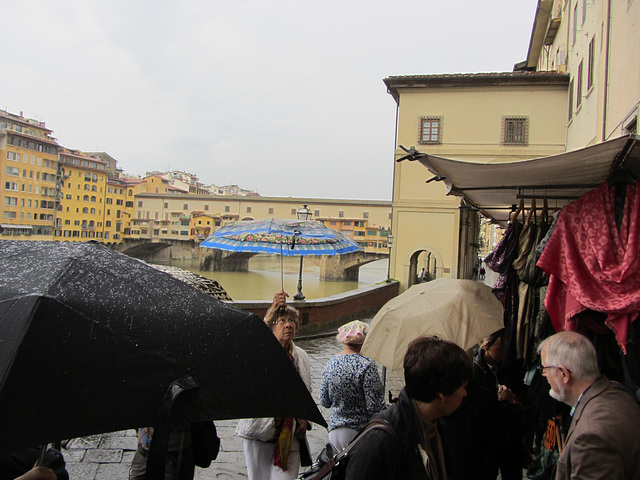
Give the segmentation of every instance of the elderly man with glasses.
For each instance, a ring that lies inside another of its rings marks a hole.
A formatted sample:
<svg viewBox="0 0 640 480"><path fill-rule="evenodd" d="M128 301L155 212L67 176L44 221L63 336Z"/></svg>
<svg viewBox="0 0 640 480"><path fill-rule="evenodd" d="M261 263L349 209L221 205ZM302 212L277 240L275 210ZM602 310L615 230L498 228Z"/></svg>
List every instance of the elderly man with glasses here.
<svg viewBox="0 0 640 480"><path fill-rule="evenodd" d="M538 349L541 356L540 370L550 384L550 396L572 407L571 414L571 423L564 446L557 463L556 480L573 479L640 479L640 408L635 397L618 384L601 375L598 368L595 348L587 338L575 332L561 332L543 340Z"/></svg>

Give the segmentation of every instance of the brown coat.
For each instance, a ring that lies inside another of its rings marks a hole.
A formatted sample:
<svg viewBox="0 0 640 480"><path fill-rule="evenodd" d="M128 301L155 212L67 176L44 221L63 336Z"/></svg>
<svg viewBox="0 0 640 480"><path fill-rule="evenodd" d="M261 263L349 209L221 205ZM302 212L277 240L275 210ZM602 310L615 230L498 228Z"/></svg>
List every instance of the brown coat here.
<svg viewBox="0 0 640 480"><path fill-rule="evenodd" d="M640 480L640 407L633 396L603 376L586 391L576 408L563 450L557 462L556 480L581 479Z"/></svg>

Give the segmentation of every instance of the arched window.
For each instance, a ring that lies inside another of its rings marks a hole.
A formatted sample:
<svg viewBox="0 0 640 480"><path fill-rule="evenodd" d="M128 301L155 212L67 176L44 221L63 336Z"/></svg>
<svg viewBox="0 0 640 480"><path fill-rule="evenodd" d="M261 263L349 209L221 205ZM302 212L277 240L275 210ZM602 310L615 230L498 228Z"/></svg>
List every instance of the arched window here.
<svg viewBox="0 0 640 480"><path fill-rule="evenodd" d="M91 208L90 210L90 214L95 214L96 212L95 213L95 208ZM92 223L93 223L93 221L89 222Z"/></svg>
<svg viewBox="0 0 640 480"><path fill-rule="evenodd" d="M89 197L88 195L84 195L83 197L83 201L89 201Z"/></svg>
<svg viewBox="0 0 640 480"><path fill-rule="evenodd" d="M91 202L96 202L96 198L95 196L91 196Z"/></svg>
<svg viewBox="0 0 640 480"><path fill-rule="evenodd" d="M89 212L89 211L88 207L84 207L82 211L83 214L85 214Z"/></svg>
<svg viewBox="0 0 640 480"><path fill-rule="evenodd" d="M93 182L97 182L98 181L98 177L97 174L93 174L92 176L92 180Z"/></svg>
<svg viewBox="0 0 640 480"><path fill-rule="evenodd" d="M128 195L131 196L133 195L133 192L130 188Z"/></svg>
<svg viewBox="0 0 640 480"><path fill-rule="evenodd" d="M92 220L90 221L89 222L89 226L91 227L95 226L95 222Z"/></svg>
<svg viewBox="0 0 640 480"><path fill-rule="evenodd" d="M82 221L82 225L81 225L83 229L86 229L87 227L87 222L88 221L84 220Z"/></svg>
<svg viewBox="0 0 640 480"><path fill-rule="evenodd" d="M97 187L96 185L92 185L91 190L92 191L96 192L97 191Z"/></svg>
<svg viewBox="0 0 640 480"><path fill-rule="evenodd" d="M90 186L87 184L84 185L84 190L90 191L88 190L90 190Z"/></svg>

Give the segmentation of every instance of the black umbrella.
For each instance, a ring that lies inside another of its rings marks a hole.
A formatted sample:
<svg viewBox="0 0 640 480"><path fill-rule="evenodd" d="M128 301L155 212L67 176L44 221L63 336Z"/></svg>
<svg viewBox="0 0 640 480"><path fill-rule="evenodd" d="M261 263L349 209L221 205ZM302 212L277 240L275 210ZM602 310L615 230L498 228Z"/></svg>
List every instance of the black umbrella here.
<svg viewBox="0 0 640 480"><path fill-rule="evenodd" d="M0 455L38 444L99 433L157 424L160 411L170 409L172 417L190 421L279 416L304 418L326 426L325 421L285 352L261 319L254 315L218 301L190 286L133 258L120 254L94 243L0 241L0 433ZM190 390L185 400L172 406L162 402L182 390Z"/></svg>

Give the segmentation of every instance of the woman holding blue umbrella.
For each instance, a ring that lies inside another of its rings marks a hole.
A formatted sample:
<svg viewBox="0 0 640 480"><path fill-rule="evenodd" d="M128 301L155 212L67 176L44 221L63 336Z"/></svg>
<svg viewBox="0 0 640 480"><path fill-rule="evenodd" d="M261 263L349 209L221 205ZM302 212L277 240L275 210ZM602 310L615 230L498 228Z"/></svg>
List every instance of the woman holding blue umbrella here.
<svg viewBox="0 0 640 480"><path fill-rule="evenodd" d="M257 418L240 420L236 432L243 440L246 466L249 480L293 480L297 478L301 461L301 445L306 446L306 431L311 428L308 420L286 417L284 418ZM300 321L299 311L286 304L287 293L283 290L274 295L273 303L267 312L264 320L284 349L310 392L312 391L309 360L306 352L292 343Z"/></svg>

